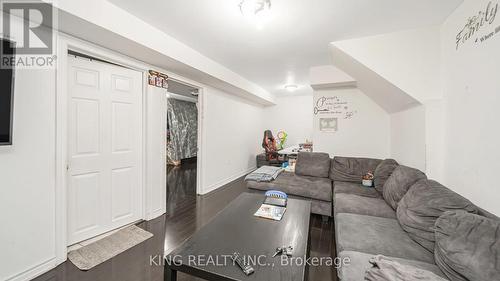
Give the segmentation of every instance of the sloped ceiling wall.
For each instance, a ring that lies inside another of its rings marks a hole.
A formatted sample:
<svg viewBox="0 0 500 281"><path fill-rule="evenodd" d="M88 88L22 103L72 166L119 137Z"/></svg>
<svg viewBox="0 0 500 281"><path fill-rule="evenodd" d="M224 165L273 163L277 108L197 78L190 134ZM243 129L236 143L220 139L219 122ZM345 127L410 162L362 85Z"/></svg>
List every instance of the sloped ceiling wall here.
<svg viewBox="0 0 500 281"><path fill-rule="evenodd" d="M360 62L344 51L332 44L331 49L334 65L347 73L357 81L357 87L365 94L369 97L386 111L390 113L398 112L420 104L419 101L412 97L376 72Z"/></svg>
<svg viewBox="0 0 500 281"><path fill-rule="evenodd" d="M440 30L439 25L425 28L387 34L335 42L330 43L332 63L356 79L360 89L373 99L390 113L400 111L425 102L427 100L442 98L440 59L441 61Z"/></svg>
<svg viewBox="0 0 500 281"><path fill-rule="evenodd" d="M440 104L443 96L441 73L441 35L440 26L433 26L424 28L342 41L330 43L330 47L333 64L357 80L358 87L368 96L391 114L391 155L403 164L412 165L426 171L428 175L438 180L442 179L441 169L443 158L438 152L442 151L442 145L440 141L444 138L442 124L437 121L442 119L442 110L436 111L430 109L430 105ZM415 127L422 128L419 134L414 134ZM417 116L411 112L424 112ZM415 150L420 151L418 155L414 154ZM406 139L401 136L413 136ZM418 111L407 110L411 108Z"/></svg>

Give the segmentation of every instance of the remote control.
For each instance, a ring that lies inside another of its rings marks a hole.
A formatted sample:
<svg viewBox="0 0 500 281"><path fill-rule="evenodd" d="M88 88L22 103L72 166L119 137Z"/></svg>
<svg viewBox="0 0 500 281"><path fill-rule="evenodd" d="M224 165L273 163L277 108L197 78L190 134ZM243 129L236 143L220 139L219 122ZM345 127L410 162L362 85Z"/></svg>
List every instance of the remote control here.
<svg viewBox="0 0 500 281"><path fill-rule="evenodd" d="M235 251L232 256L233 261L237 263L238 265L247 276L253 273L254 271L254 270L250 265L246 264L245 263L240 253L236 252Z"/></svg>

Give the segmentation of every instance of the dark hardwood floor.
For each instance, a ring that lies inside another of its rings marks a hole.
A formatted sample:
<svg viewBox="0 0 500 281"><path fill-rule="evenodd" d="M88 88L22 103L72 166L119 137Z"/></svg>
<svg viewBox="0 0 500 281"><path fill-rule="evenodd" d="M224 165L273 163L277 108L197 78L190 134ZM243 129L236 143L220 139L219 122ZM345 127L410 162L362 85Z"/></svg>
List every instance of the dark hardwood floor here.
<svg viewBox="0 0 500 281"><path fill-rule="evenodd" d="M158 264L162 255L171 251L192 235L197 230L208 222L230 202L240 194L247 191L242 177L207 195L201 196L196 196L196 163L184 163L180 167L168 167L167 214L150 221L139 223L138 226L154 234L152 238L101 264L88 271L82 271L77 268L68 260L56 268L33 280L42 281L163 281L163 267ZM335 252L333 223L331 219L327 222L323 222L320 216L312 215L310 234L311 238L310 257L329 257ZM325 266L309 267L309 281L337 280L334 268ZM178 280L183 281L200 280L179 272Z"/></svg>

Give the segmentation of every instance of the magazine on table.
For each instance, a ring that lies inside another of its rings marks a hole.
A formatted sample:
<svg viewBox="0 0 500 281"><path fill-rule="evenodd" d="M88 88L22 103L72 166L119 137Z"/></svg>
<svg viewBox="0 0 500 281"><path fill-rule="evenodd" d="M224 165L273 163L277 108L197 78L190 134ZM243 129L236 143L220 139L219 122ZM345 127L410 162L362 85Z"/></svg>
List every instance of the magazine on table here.
<svg viewBox="0 0 500 281"><path fill-rule="evenodd" d="M255 216L268 219L279 221L281 220L286 210L286 207L275 206L266 204L262 204L261 206L254 215Z"/></svg>
<svg viewBox="0 0 500 281"><path fill-rule="evenodd" d="M265 200L261 206L254 215L255 216L274 220L279 221L281 220L286 210L287 202L287 197L286 193L278 191L271 190L271 191L266 192Z"/></svg>

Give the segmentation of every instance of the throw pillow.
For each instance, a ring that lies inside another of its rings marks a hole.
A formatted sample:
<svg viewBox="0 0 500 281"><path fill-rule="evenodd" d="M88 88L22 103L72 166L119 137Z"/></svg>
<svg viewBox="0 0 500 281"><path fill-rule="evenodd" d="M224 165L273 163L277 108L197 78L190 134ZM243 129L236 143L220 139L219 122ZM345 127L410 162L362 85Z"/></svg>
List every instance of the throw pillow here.
<svg viewBox="0 0 500 281"><path fill-rule="evenodd" d="M393 159L385 159L378 165L374 172L374 181L375 189L382 194L383 192L383 187L385 183L399 164Z"/></svg>
<svg viewBox="0 0 500 281"><path fill-rule="evenodd" d="M295 171L295 175L317 177L328 178L330 170L330 164L331 158L330 160L329 154L325 153L309 152L300 152L297 159Z"/></svg>
<svg viewBox="0 0 500 281"><path fill-rule="evenodd" d="M401 226L409 235L412 239L430 251L434 252L434 243L435 239L434 230L434 226L436 221L444 212L452 210L463 210L472 213L477 213L479 209L466 199L435 181L429 180L421 180L411 187L410 189L399 203L397 210L397 217Z"/></svg>
<svg viewBox="0 0 500 281"><path fill-rule="evenodd" d="M385 200L392 208L396 210L398 206L398 203L403 197L411 186L418 181L427 178L424 173L416 169L401 165L394 169L394 170L383 186L383 196Z"/></svg>
<svg viewBox="0 0 500 281"><path fill-rule="evenodd" d="M468 213L464 211L451 211L445 213L437 219L435 226L435 237L436 241L435 250L435 257L436 263L449 279L453 281L479 280L483 281L500 280L500 221Z"/></svg>

